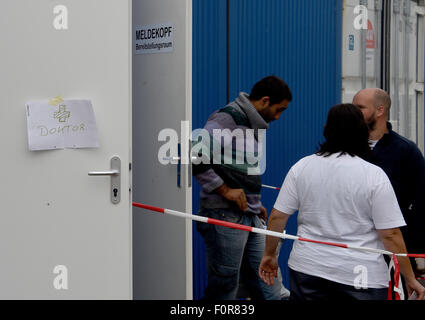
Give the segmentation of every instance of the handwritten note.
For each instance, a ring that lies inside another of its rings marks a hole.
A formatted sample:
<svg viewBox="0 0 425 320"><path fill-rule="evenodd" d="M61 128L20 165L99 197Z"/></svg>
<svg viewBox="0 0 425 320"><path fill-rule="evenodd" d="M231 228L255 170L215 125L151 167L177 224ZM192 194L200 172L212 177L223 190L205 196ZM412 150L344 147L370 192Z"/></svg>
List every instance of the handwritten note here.
<svg viewBox="0 0 425 320"><path fill-rule="evenodd" d="M95 148L99 147L97 128L92 103L88 100L65 100L59 99L57 104L52 102L52 100L29 102L26 104L29 149L33 151L72 148Z"/></svg>

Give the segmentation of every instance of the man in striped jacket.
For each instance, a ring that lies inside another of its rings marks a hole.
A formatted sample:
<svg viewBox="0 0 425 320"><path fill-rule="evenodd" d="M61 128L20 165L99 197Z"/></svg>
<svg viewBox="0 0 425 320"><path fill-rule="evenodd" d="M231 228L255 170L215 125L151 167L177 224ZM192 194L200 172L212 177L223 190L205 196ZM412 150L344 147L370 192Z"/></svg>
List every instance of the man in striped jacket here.
<svg viewBox="0 0 425 320"><path fill-rule="evenodd" d="M267 219L267 212L260 201L261 183L260 174L265 171L260 160L265 137L265 131L271 122L279 119L282 113L288 106L292 99L291 91L285 82L276 76L268 76L255 84L250 94L241 92L238 98L210 116L200 136L194 141L193 150L199 157L199 161L194 163L194 175L201 186L199 215L260 228ZM231 300L236 298L237 289L241 277L249 289L251 299L279 299L280 283L268 288L259 278L257 272L265 248L265 237L258 234L251 234L244 231L229 229L224 227L198 223L197 228L204 239L206 245L208 284L203 295L205 299Z"/></svg>

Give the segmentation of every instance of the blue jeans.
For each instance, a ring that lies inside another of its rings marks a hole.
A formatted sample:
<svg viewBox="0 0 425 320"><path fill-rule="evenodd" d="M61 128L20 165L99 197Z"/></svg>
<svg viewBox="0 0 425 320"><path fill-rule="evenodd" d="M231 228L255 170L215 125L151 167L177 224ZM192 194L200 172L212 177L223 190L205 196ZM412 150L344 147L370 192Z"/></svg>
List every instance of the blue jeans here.
<svg viewBox="0 0 425 320"><path fill-rule="evenodd" d="M276 300L280 300L280 285L277 280L273 286L268 286L259 278L258 273L259 266L265 249L265 236L260 234L197 222L197 230L203 236L206 246L206 252L208 279L208 283L204 293L203 299L218 300L235 300L241 275L243 276L243 280L249 289L251 299ZM245 225L259 228L263 228L263 224L257 215L247 214L229 209L201 209L198 214L207 217Z"/></svg>

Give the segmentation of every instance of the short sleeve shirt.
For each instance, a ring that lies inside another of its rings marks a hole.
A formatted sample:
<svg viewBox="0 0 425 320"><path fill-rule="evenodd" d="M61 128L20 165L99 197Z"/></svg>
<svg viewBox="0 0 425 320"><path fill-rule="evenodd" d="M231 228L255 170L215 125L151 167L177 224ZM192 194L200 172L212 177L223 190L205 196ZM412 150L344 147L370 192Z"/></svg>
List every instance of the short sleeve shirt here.
<svg viewBox="0 0 425 320"><path fill-rule="evenodd" d="M298 210L298 236L323 241L344 243L348 245L370 247L380 249L384 249L383 245L379 238L377 229L389 229L406 225L390 182L384 171L375 165L371 164L356 156L333 154L327 157L316 155L312 155L302 159L291 168L286 177L274 206L278 210L290 215ZM293 270L316 276L347 285L353 285L358 274L359 266L366 267L369 288L382 288L388 286L388 270L382 255L311 243L295 241L288 264Z"/></svg>

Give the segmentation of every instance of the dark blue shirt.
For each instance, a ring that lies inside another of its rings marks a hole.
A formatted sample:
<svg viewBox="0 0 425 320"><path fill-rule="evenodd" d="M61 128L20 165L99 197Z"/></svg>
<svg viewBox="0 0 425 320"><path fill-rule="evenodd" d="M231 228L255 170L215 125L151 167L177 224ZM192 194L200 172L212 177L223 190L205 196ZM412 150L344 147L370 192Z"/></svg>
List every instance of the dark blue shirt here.
<svg viewBox="0 0 425 320"><path fill-rule="evenodd" d="M418 148L415 143L401 136L392 130L391 124L387 122L388 132L381 138L373 149L371 162L380 167L385 171L391 182L395 192L407 226L401 229L409 253L425 253L425 162L424 157Z"/></svg>

